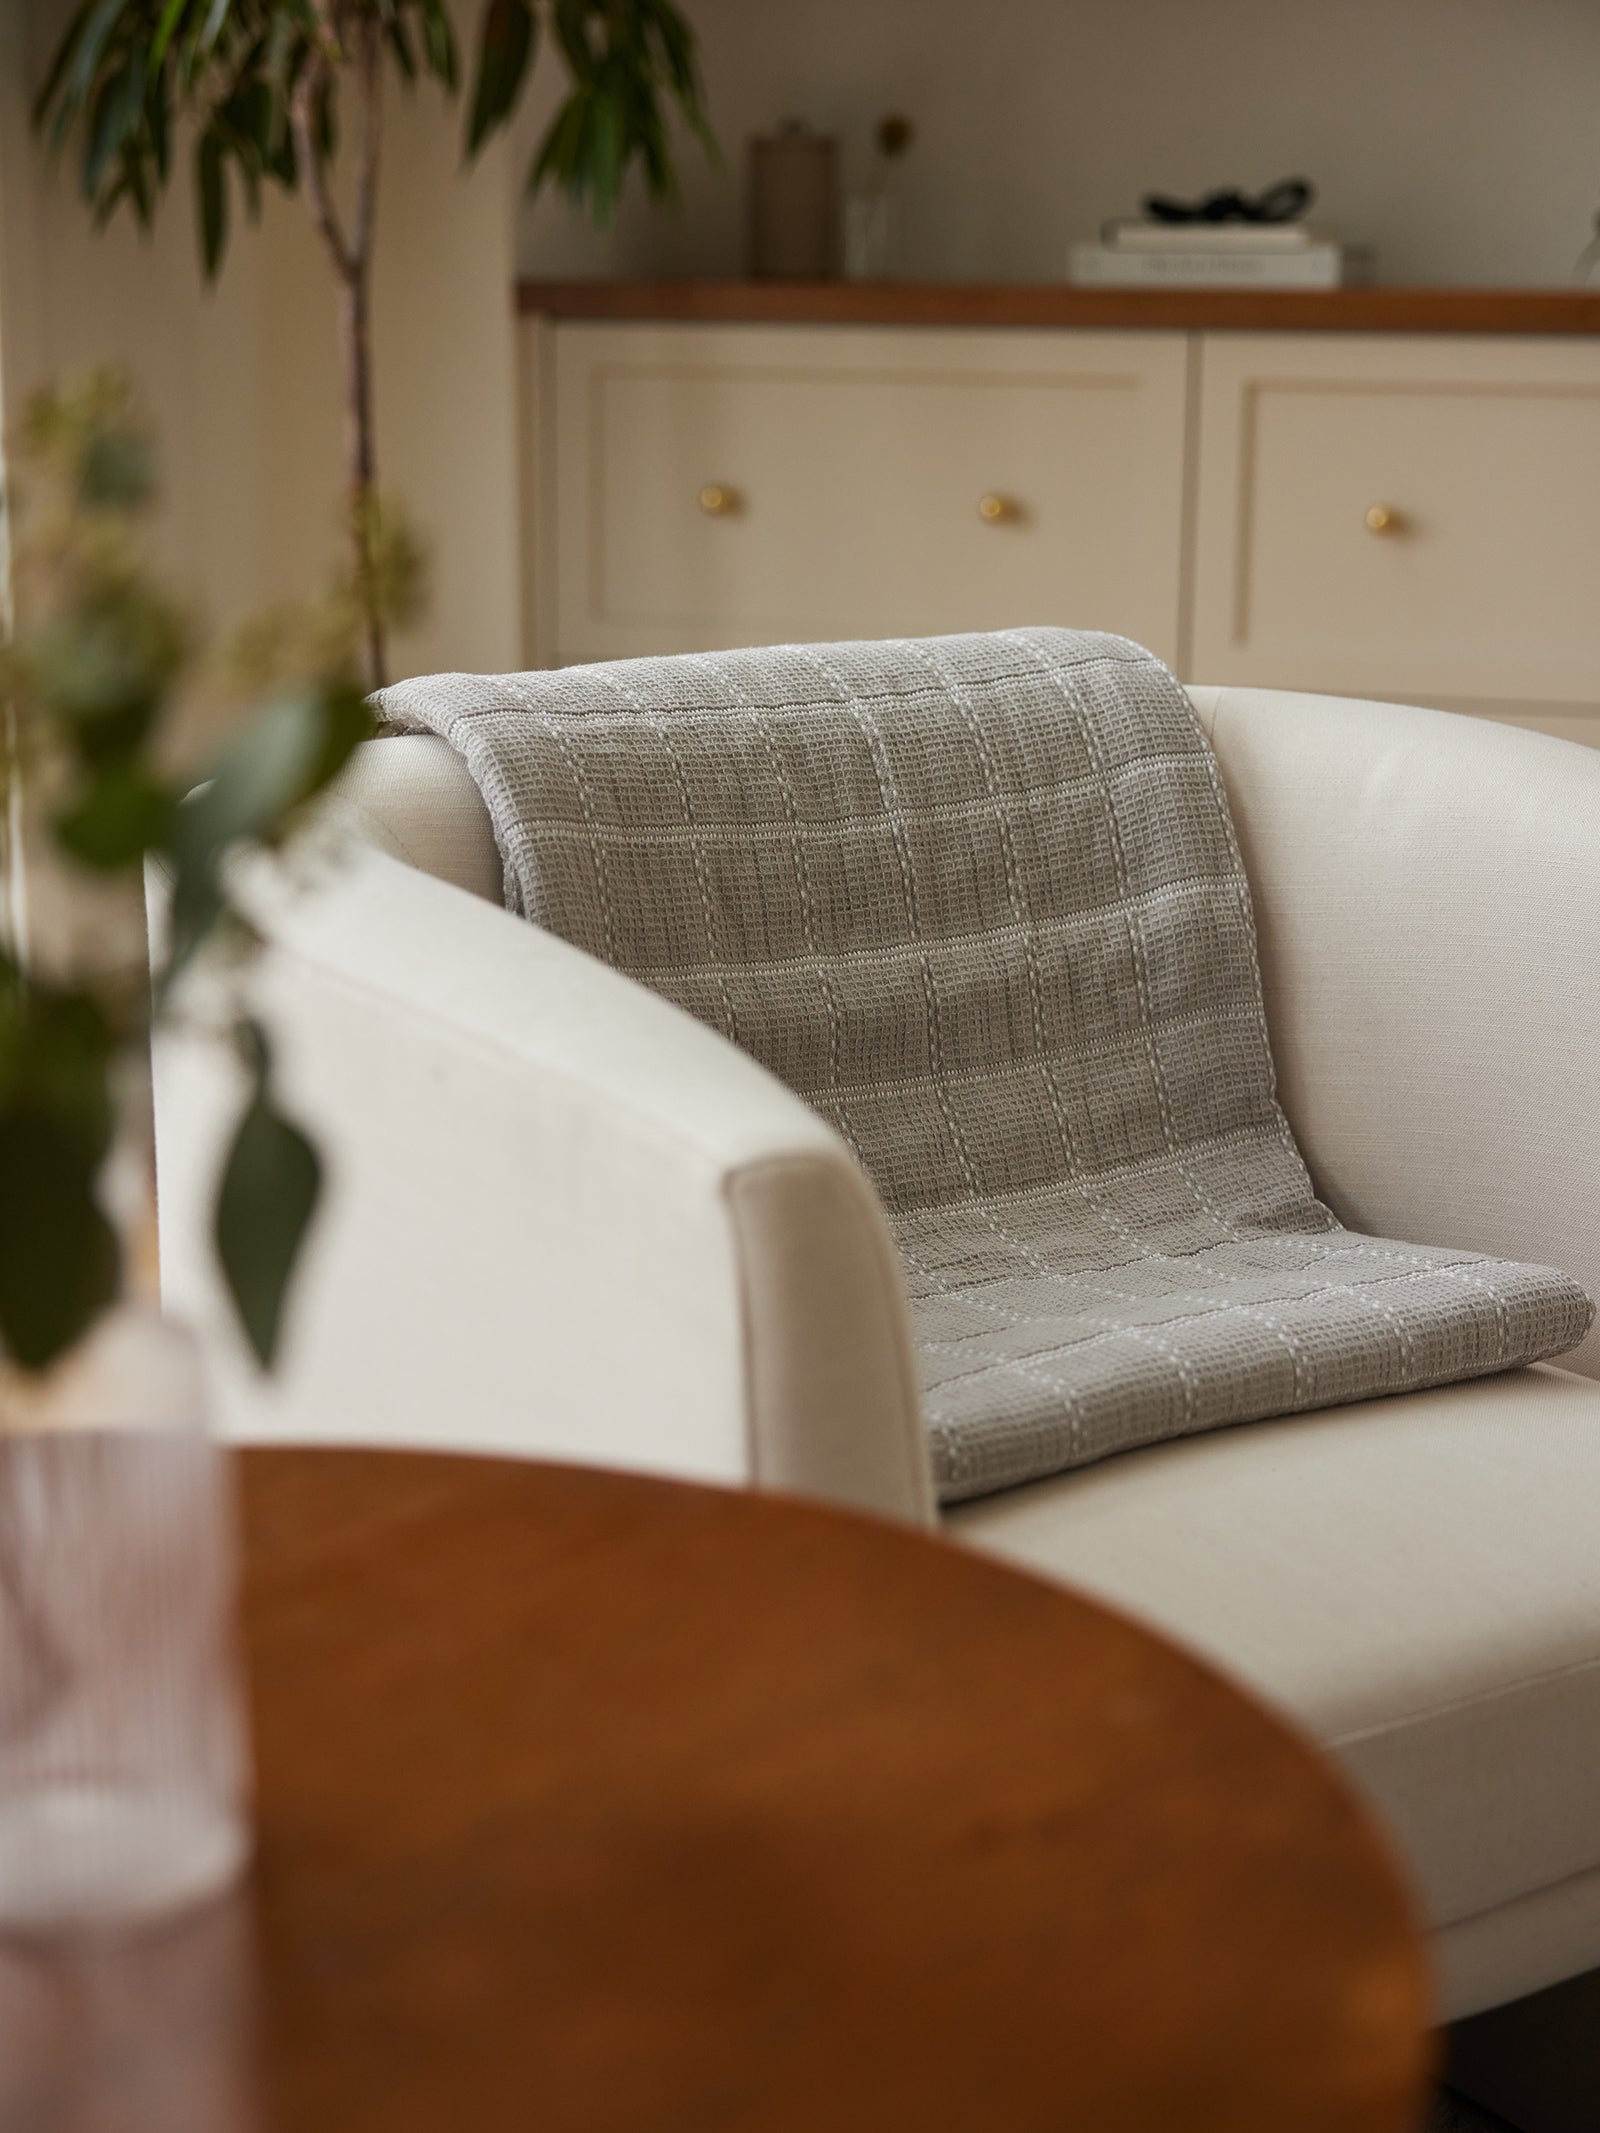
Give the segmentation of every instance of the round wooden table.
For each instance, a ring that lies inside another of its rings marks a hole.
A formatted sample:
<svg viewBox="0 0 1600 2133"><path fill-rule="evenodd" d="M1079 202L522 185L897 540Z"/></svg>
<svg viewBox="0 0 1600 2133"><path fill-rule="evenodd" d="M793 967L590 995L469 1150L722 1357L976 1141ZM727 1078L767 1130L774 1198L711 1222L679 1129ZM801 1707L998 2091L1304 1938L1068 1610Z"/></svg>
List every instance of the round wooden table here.
<svg viewBox="0 0 1600 2133"><path fill-rule="evenodd" d="M789 1501L498 1459L371 1452L252 1450L243 1455L247 1636L260 1786L258 1869L240 1898L124 1949L0 1957L0 2133L367 2133L958 2133L1410 2133L1422 2110L1429 2018L1422 1948L1383 1846L1339 1779L1280 1723L1194 1661L1107 1610L930 1538Z"/></svg>

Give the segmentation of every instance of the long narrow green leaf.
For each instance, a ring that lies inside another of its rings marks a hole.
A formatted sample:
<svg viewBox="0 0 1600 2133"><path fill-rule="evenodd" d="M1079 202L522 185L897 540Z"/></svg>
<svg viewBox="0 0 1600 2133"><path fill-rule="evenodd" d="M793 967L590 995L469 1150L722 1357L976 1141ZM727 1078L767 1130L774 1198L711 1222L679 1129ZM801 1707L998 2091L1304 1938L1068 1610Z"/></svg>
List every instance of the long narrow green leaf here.
<svg viewBox="0 0 1600 2133"><path fill-rule="evenodd" d="M104 49L113 28L125 11L131 8L134 0L100 0L77 49L69 77L69 96L75 110L81 110L90 95Z"/></svg>
<svg viewBox="0 0 1600 2133"><path fill-rule="evenodd" d="M150 63L153 68L160 67L189 0L165 0L150 48Z"/></svg>
<svg viewBox="0 0 1600 2133"><path fill-rule="evenodd" d="M101 191L94 203L92 211L92 225L97 233L104 228L121 202L134 197L128 159L124 157L116 179ZM135 198L134 205L142 227L148 228L148 220L139 211L139 203Z"/></svg>
<svg viewBox="0 0 1600 2133"><path fill-rule="evenodd" d="M122 175L117 184L131 201L137 222L147 232L152 227L154 203L145 163L134 151L124 154Z"/></svg>
<svg viewBox="0 0 1600 2133"><path fill-rule="evenodd" d="M214 51L227 21L234 0L211 0L201 35L201 50L206 53Z"/></svg>
<svg viewBox="0 0 1600 2133"><path fill-rule="evenodd" d="M159 69L153 72L147 85L145 99L145 123L158 187L165 187L170 173L171 110L170 103L170 86L166 69Z"/></svg>
<svg viewBox="0 0 1600 2133"><path fill-rule="evenodd" d="M627 147L625 106L613 88L603 83L593 99L592 150L586 178L596 221L603 228L610 222L620 196Z"/></svg>
<svg viewBox="0 0 1600 2133"><path fill-rule="evenodd" d="M422 27L424 57L431 73L454 95L459 85L459 63L453 27L448 13L441 0L420 0L420 18Z"/></svg>
<svg viewBox="0 0 1600 2133"><path fill-rule="evenodd" d="M586 92L574 88L563 102L549 128L538 152L527 185L528 193L535 193L547 179L566 189L569 185L583 138L587 97Z"/></svg>
<svg viewBox="0 0 1600 2133"><path fill-rule="evenodd" d="M208 130L200 139L196 152L197 209L199 217L202 261L206 279L213 279L219 268L227 241L227 200L222 141L215 130Z"/></svg>
<svg viewBox="0 0 1600 2133"><path fill-rule="evenodd" d="M594 0L553 0L553 24L558 44L574 81L583 87L592 81L596 60L588 33Z"/></svg>
<svg viewBox="0 0 1600 2133"><path fill-rule="evenodd" d="M88 143L80 175L84 199L94 201L109 166L136 146L131 137L143 128L146 75L143 57L135 51L119 71L105 76L91 113Z"/></svg>
<svg viewBox="0 0 1600 2133"><path fill-rule="evenodd" d="M468 121L466 148L469 157L476 154L490 133L506 121L515 105L533 55L536 35L536 19L528 0L489 0L481 31L477 82Z"/></svg>
<svg viewBox="0 0 1600 2133"><path fill-rule="evenodd" d="M386 25L387 39L401 72L408 84L415 82L417 74L417 63L403 19L397 16L390 19Z"/></svg>
<svg viewBox="0 0 1600 2133"><path fill-rule="evenodd" d="M40 127L55 101L69 67L80 44L98 0L82 0L82 4L76 9L60 41L45 77L33 100L31 117L34 127Z"/></svg>

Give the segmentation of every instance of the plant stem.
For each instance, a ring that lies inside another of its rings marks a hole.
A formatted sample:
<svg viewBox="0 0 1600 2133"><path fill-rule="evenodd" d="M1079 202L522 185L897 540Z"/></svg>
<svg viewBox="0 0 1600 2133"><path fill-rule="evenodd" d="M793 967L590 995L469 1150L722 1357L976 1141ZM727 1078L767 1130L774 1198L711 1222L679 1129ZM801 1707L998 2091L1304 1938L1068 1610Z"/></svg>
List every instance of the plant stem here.
<svg viewBox="0 0 1600 2133"><path fill-rule="evenodd" d="M368 688L382 687L387 679L385 633L378 600L373 552L375 486L372 429L368 280L365 262L346 279L340 293L340 320L346 378L346 445L349 512L363 640L362 648Z"/></svg>
<svg viewBox="0 0 1600 2133"><path fill-rule="evenodd" d="M376 525L376 477L370 335L370 272L375 219L381 112L380 29L375 17L363 14L353 24L356 171L354 206L348 234L341 223L317 142L316 103L334 74L329 54L340 49L337 21L319 8L325 43L297 81L290 110L298 159L313 217L339 283L339 327L344 368L347 510L354 555L356 593L361 619L363 661L369 689L386 682L386 645L373 548Z"/></svg>

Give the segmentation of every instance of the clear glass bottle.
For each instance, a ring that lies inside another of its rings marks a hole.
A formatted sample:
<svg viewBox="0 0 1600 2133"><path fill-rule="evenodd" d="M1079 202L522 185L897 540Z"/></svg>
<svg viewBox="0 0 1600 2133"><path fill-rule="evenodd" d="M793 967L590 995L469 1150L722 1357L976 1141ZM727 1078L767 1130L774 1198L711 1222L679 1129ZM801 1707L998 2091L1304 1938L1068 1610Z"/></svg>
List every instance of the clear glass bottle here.
<svg viewBox="0 0 1600 2133"><path fill-rule="evenodd" d="M107 1315L64 1362L39 1380L0 1366L0 1929L41 1933L126 1929L157 1921L219 1892L237 1878L249 1855L248 1758L234 1629L236 1542L227 1450L206 1431L200 1365L193 1343L147 1305L125 1304Z"/></svg>

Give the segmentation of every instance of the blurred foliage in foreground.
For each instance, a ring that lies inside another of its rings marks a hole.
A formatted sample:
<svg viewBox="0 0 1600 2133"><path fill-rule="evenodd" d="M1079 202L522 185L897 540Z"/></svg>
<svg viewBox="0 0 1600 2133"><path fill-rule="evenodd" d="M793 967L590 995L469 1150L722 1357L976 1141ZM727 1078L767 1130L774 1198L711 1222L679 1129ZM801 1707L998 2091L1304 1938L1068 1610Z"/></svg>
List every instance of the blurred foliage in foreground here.
<svg viewBox="0 0 1600 2133"><path fill-rule="evenodd" d="M239 980L259 937L230 892L227 855L240 844L280 847L373 725L357 678L360 605L353 585L338 586L320 607L256 625L236 666L251 702L210 762L172 759L179 696L198 674L193 634L184 613L145 569L142 538L157 484L151 443L120 381L100 375L34 404L11 456L22 475L24 535L16 557L18 628L0 653L6 815L10 828L4 937L0 939L0 1350L25 1369L41 1370L69 1350L120 1291L122 1241L103 1204L106 1166L118 1127L119 1091L141 1085L152 1019L182 1012L172 983L207 942L218 952L222 983L206 989L205 1026L239 1055L248 1091L218 1187L214 1234L222 1272L253 1350L264 1366L272 1360L295 1259L312 1219L321 1185L317 1151L275 1096L269 1035L248 1012ZM146 958L141 899L146 859L157 859L171 880L170 933L153 973ZM404 538L376 528L386 602L397 620L415 592L418 566Z"/></svg>

